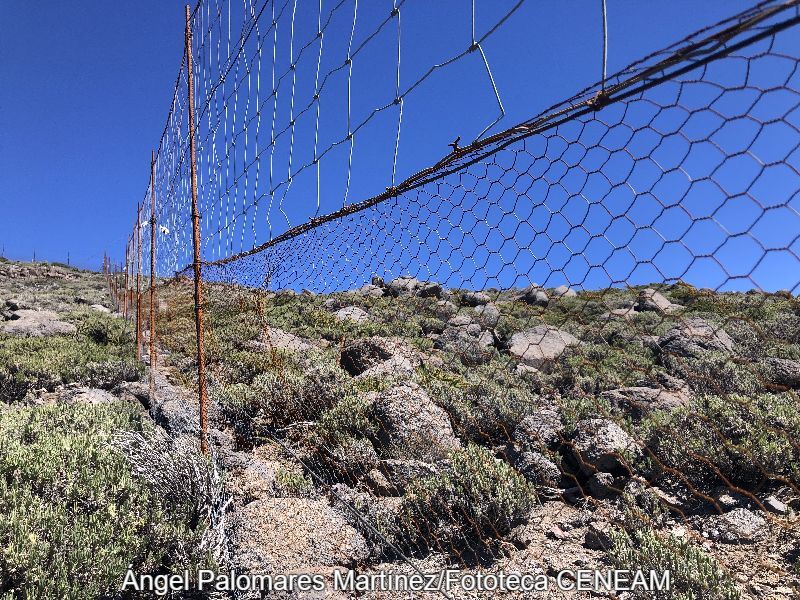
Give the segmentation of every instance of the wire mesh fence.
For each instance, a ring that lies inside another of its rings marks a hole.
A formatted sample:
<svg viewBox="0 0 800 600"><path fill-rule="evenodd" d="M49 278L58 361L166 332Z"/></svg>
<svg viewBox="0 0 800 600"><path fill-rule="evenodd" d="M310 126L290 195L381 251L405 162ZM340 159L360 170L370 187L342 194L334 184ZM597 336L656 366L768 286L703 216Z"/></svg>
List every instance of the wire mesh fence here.
<svg viewBox="0 0 800 600"><path fill-rule="evenodd" d="M358 31L358 3L340 2L304 22L293 3L249 3L237 17L223 1L200 2L187 21L194 33L180 75L127 256L127 281L113 280L117 289L131 289L153 253L157 307L138 294L165 363L176 378L197 385L196 266L202 267L205 348L212 444L252 453L273 476L260 488L244 475L239 501L254 544L274 548L246 568L357 565L366 572L398 560L414 571L445 563L491 569L545 569L577 564L673 569L676 589L728 598L755 576L765 587L797 576L800 455L800 310L796 295L800 284L798 3L767 1L643 59L531 119L492 135L498 119L433 165L401 180L397 169L404 102L425 84L430 74L403 88L400 74L402 1ZM350 90L359 61L379 50L391 46L394 88L387 102L356 102ZM386 179L355 184L354 146L386 116ZM520 1L481 34L473 32L467 49L436 65L428 74L478 55L502 119L503 105L482 43L514 16ZM317 517L333 528L322 559L301 543L274 543L288 526L327 532ZM336 84L346 91L345 134L325 139L325 103L336 107ZM189 126L188 79L194 80L196 121ZM195 207L193 211L191 137L197 142ZM266 533L253 524L256 514L275 516ZM333 41L336 19L348 24L349 37ZM199 258L192 248L192 221L198 215ZM755 554L771 566L763 571L743 558Z"/></svg>

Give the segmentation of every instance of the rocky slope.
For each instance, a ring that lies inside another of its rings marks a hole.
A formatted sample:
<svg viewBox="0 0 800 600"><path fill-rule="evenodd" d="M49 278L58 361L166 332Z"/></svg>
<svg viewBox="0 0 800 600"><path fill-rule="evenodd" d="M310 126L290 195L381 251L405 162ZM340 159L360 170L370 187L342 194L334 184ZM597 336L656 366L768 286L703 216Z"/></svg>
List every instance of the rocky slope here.
<svg viewBox="0 0 800 600"><path fill-rule="evenodd" d="M202 493L193 498L196 514L178 539L213 552L218 568L255 572L315 572L330 577L333 569L352 568L362 573L429 571L455 566L470 572L520 571L554 576L563 569L669 568L679 575L670 599L701 590L703 598L789 598L798 593L800 434L797 390L800 386L800 308L790 294L716 293L682 284L589 292L568 289L458 290L406 277L384 282L380 277L356 291L324 295L259 292L221 283L208 286L208 353L213 445L223 476L199 468ZM163 460L194 445L198 427L194 380L191 285L177 280L159 288L158 341L161 352L155 398L149 398L143 370L130 360L130 340L107 333L119 319L108 315L102 278L58 267L0 264L0 393L7 413L46 406L128 402L171 437L161 452L145 452L134 443L123 445L133 476L161 495L180 477ZM477 593L455 589L450 597L581 597L576 592ZM96 345L87 361L67 345L88 340ZM368 592L362 598L404 598L401 592ZM312 597L350 598L347 593L330 591ZM166 549L160 559L174 563L174 550ZM47 339L47 346L19 345ZM46 362L43 353L64 358Z"/></svg>

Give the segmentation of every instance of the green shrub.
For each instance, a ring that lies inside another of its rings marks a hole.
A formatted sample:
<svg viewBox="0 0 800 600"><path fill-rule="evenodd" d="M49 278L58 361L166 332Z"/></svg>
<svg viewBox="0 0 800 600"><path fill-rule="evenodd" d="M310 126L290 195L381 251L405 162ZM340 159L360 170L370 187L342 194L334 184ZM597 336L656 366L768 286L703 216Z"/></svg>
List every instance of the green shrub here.
<svg viewBox="0 0 800 600"><path fill-rule="evenodd" d="M734 393L747 394L753 394L764 390L765 384L759 374L756 366L746 363L738 362L727 353L714 351L707 351L696 357L687 357L665 354L661 356L661 362L669 372L685 380L693 390L701 394L712 394L721 395Z"/></svg>
<svg viewBox="0 0 800 600"><path fill-rule="evenodd" d="M346 302L340 302L341 306L355 305L369 312L373 318L364 323L338 320L329 309L323 307L320 299L301 296L278 297L268 301L265 311L269 324L301 336L316 339L321 338L336 342L374 336L391 336L400 335L413 338L421 333L421 329L410 318L411 312L405 318L397 312L403 308L388 299L374 299L357 296L348 297Z"/></svg>
<svg viewBox="0 0 800 600"><path fill-rule="evenodd" d="M795 395L784 394L733 395L725 397L709 395L698 397L688 409L672 414L653 414L643 423L640 435L649 437L651 447L661 462L681 472L702 489L710 490L714 485L725 484L716 471L735 485L750 487L772 479L785 478L797 484L800 480L800 452L794 440L800 439L800 416Z"/></svg>
<svg viewBox="0 0 800 600"><path fill-rule="evenodd" d="M318 422L317 433L330 442L334 442L346 436L365 437L377 435L377 425L371 420L369 403L361 396L355 395L346 395L333 406L322 414Z"/></svg>
<svg viewBox="0 0 800 600"><path fill-rule="evenodd" d="M583 420L606 417L612 414L612 409L610 404L607 400L593 396L579 395L571 395L560 398L558 402L566 435L571 436L575 433L578 422Z"/></svg>
<svg viewBox="0 0 800 600"><path fill-rule="evenodd" d="M301 421L313 421L350 392L350 384L344 372L336 366L319 360L303 372L294 368L278 372L265 372L255 377L251 384L238 383L221 386L214 391L214 399L218 401L227 417L243 432L250 436L255 435L260 427L273 431Z"/></svg>
<svg viewBox="0 0 800 600"><path fill-rule="evenodd" d="M355 485L361 476L377 465L378 457L371 440L377 435L377 425L372 419L369 403L360 395L348 394L320 416L316 429L308 442L310 456L309 460L315 471L328 483L346 482Z"/></svg>
<svg viewBox="0 0 800 600"><path fill-rule="evenodd" d="M463 449L451 452L449 470L439 475L416 480L408 488L400 511L399 522L407 538L405 543L411 547L450 550L471 544L485 545L505 534L524 519L537 500L533 489L520 474L507 463L496 459L488 449L470 443Z"/></svg>
<svg viewBox="0 0 800 600"><path fill-rule="evenodd" d="M275 482L276 486L276 497L308 497L313 493L314 489L313 482L308 478L302 474L279 467L276 472Z"/></svg>
<svg viewBox="0 0 800 600"><path fill-rule="evenodd" d="M654 359L651 351L641 346L631 345L617 347L602 343L597 344L587 344L578 348L557 367L562 373L563 385L570 390L593 394L635 384L654 369Z"/></svg>
<svg viewBox="0 0 800 600"><path fill-rule="evenodd" d="M343 482L354 487L363 475L372 469L377 467L379 460L378 455L371 441L367 438L353 435L343 434L331 439L319 434L313 434L308 442L308 464L311 470L327 484L331 484Z"/></svg>
<svg viewBox="0 0 800 600"><path fill-rule="evenodd" d="M112 343L101 344L79 334L78 336L62 336L30 338L0 336L0 401L13 402L21 400L28 392L39 389L53 390L60 385L74 383L109 389L124 381L138 380L143 375L143 367L136 361L130 344L117 346Z"/></svg>
<svg viewBox="0 0 800 600"><path fill-rule="evenodd" d="M611 534L612 545L607 554L612 564L619 569L654 571L660 574L669 569L671 585L669 590L658 591L632 591L631 598L645 600L737 600L741 597L733 581L713 558L690 542L671 535L663 535L651 528L649 521L636 511L629 508L624 511L623 527L613 530Z"/></svg>
<svg viewBox="0 0 800 600"><path fill-rule="evenodd" d="M281 352L232 350L214 359L214 373L223 381L250 384L257 376L270 371L279 371L286 360L285 352Z"/></svg>
<svg viewBox="0 0 800 600"><path fill-rule="evenodd" d="M536 408L539 399L526 387L519 387L504 384L503 377L481 377L476 380L463 382L460 386L455 386L451 383L434 377L428 377L424 385L431 398L448 412L455 432L463 438L483 443L505 443L509 441L515 428L522 419Z"/></svg>
<svg viewBox="0 0 800 600"><path fill-rule="evenodd" d="M144 484L131 476L131 468L124 456L110 445L112 438L117 431L143 431L144 425L137 407L121 402L105 405L61 405L0 411L0 579L2 590L16 598L64 598L93 599L117 590L129 565L136 573L157 573L209 564L204 556L190 556L202 531L192 529L191 518L165 503ZM189 564L180 560L189 556Z"/></svg>
<svg viewBox="0 0 800 600"><path fill-rule="evenodd" d="M730 318L725 321L723 325L724 329L734 341L738 354L751 360L756 360L764 356L765 350L765 346L771 345L767 335L762 329L759 324L746 319L738 318Z"/></svg>
<svg viewBox="0 0 800 600"><path fill-rule="evenodd" d="M543 314L545 309L520 302L513 301L500 304L499 306L501 314L500 320L495 328L495 332L501 340L509 340L514 333L544 323Z"/></svg>
<svg viewBox="0 0 800 600"><path fill-rule="evenodd" d="M130 326L124 320L117 318L96 313L91 313L80 320L78 327L78 334L101 346L121 346L135 342Z"/></svg>

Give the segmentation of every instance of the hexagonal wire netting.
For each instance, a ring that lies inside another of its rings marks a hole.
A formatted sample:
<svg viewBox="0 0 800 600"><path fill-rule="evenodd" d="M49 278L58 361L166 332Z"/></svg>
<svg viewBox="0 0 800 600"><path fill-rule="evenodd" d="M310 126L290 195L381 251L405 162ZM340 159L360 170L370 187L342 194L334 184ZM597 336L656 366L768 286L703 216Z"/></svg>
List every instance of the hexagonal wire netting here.
<svg viewBox="0 0 800 600"><path fill-rule="evenodd" d="M586 532L587 565L604 552L613 564L659 562L636 549L658 543L698 566L685 544L708 547L708 541L760 544L777 552L772 566L787 573L797 549L792 507L797 506L800 457L797 389L800 385L800 245L800 111L797 2L766 2L646 58L524 123L471 143L380 194L321 217L312 211L307 221L256 242L259 198L272 216L301 172L316 173L318 210L320 152L306 165L290 173L284 182L272 178L273 155L279 144L273 115L269 152L235 148L240 135L257 138L266 113L251 88L223 86L238 57L205 72L204 44L214 45L213 35L196 37L200 107L197 127L210 389L217 427L232 429L241 448L267 448L291 473L291 495L326 496L372 545L365 569L396 558L417 566L433 553L460 564L514 565L508 544L520 524L540 524L551 540L526 550L540 563L558 564L552 553L575 554L570 529ZM175 367L193 377L193 308L187 275L191 275L191 195L183 68L155 165L157 268L159 291L158 341ZM242 26L243 54L251 69L262 60L262 43L248 50L248 36L262 14L254 12ZM711 566L713 582L726 570L752 575L739 556L709 551L723 566ZM200 6L193 14L198 31L213 32L221 14ZM227 126L230 105L253 101L251 117ZM319 103L290 118L287 136ZM269 185L261 192L258 173L269 166ZM142 247L149 252L149 230L142 227ZM150 214L150 188L142 212Z"/></svg>

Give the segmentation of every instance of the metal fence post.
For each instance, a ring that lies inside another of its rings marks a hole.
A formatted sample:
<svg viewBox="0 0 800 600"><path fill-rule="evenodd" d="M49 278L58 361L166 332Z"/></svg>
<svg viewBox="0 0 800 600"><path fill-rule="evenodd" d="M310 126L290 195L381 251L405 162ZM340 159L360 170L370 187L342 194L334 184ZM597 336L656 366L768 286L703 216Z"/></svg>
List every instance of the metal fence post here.
<svg viewBox="0 0 800 600"><path fill-rule="evenodd" d="M123 316L127 321L128 315L128 300L129 278L129 261L130 243L130 239L126 243L125 258L125 268L123 286Z"/></svg>
<svg viewBox="0 0 800 600"><path fill-rule="evenodd" d="M134 300L134 287L135 249L135 232L132 230L129 240L129 249L128 286L127 290L128 316L129 320L133 320L134 310L133 302Z"/></svg>
<svg viewBox="0 0 800 600"><path fill-rule="evenodd" d="M201 263L200 234L200 218L198 210L195 134L194 95L192 49L191 14L190 7L186 4L185 11L186 16L185 45L187 61L188 106L191 182L191 192L192 204L194 292L198 373L198 383L200 418L200 437L201 451L207 454L208 450L207 395L205 372L205 362L203 320L203 297Z"/></svg>
<svg viewBox="0 0 800 600"><path fill-rule="evenodd" d="M156 334L155 309L155 270L156 234L155 185L155 151L151 151L151 195L150 238L150 284L149 307L149 363L150 367L149 388L149 396L151 403L155 397L155 391L154 376L156 365L155 338Z"/></svg>
<svg viewBox="0 0 800 600"><path fill-rule="evenodd" d="M135 232L136 244L136 336L136 356L137 360L141 360L142 333L141 322L141 260L142 256L141 241L141 204L137 204L137 219Z"/></svg>

